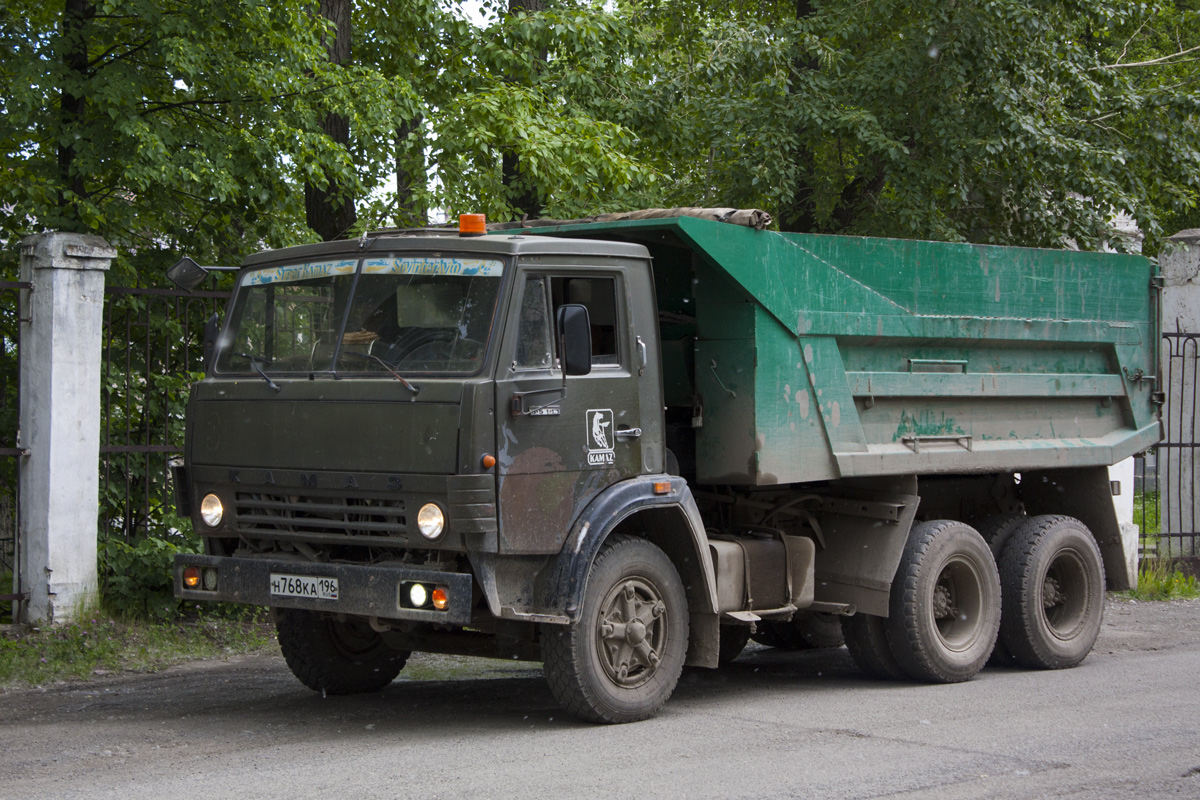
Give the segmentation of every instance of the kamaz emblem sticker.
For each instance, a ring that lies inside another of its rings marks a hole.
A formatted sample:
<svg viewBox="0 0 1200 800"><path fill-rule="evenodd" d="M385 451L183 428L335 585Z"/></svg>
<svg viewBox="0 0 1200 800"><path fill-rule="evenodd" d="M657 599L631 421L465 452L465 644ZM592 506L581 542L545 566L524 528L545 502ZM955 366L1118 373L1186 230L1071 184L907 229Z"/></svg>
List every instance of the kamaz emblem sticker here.
<svg viewBox="0 0 1200 800"><path fill-rule="evenodd" d="M615 464L615 457L613 447L613 411L606 409L600 410L590 410L586 411L588 451L588 464L594 466Z"/></svg>

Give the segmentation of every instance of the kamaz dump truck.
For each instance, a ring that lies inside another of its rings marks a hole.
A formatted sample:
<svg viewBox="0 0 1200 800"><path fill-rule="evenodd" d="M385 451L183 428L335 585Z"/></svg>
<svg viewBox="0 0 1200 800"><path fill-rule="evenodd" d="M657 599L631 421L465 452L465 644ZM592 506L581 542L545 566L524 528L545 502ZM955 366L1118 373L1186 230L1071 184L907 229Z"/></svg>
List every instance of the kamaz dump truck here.
<svg viewBox="0 0 1200 800"><path fill-rule="evenodd" d="M761 229L762 215L702 211L485 231L480 227L389 232L259 253L244 262L202 381L190 393L185 454L174 468L178 504L204 539L204 554L176 557L175 594L190 601L232 601L271 608L286 663L305 686L333 694L377 691L393 680L414 651L542 660L551 691L567 710L586 721L627 722L653 715L671 695L684 665L713 668L737 656L750 638L775 647L845 646L862 671L874 678L953 683L971 678L990 660L1032 668L1069 668L1087 657L1099 630L1106 581L1121 589L1128 575L1106 467L1148 448L1159 436L1157 272L1149 260L1126 255L782 233Z"/></svg>

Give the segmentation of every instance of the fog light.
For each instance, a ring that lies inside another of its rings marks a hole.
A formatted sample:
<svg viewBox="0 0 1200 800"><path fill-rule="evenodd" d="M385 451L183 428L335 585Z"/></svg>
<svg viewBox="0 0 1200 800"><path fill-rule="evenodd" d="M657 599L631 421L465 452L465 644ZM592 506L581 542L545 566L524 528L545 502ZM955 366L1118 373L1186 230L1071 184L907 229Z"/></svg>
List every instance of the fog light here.
<svg viewBox="0 0 1200 800"><path fill-rule="evenodd" d="M204 588L209 591L215 591L217 588L218 576L216 568L209 568L204 571L203 578Z"/></svg>
<svg viewBox="0 0 1200 800"><path fill-rule="evenodd" d="M447 593L444 587L436 587L431 594L432 603L435 609L444 611L448 604L448 598Z"/></svg>
<svg viewBox="0 0 1200 800"><path fill-rule="evenodd" d="M415 583L410 586L409 596L413 607L418 608L425 606L428 601L428 593L423 584Z"/></svg>
<svg viewBox="0 0 1200 800"><path fill-rule="evenodd" d="M430 540L435 540L443 533L445 521L443 511L439 506L433 503L427 503L420 508L417 517L417 527L422 536Z"/></svg>
<svg viewBox="0 0 1200 800"><path fill-rule="evenodd" d="M215 527L219 525L223 518L223 506L220 499L214 494L209 493L205 496L200 505L200 514L203 521L210 527Z"/></svg>
<svg viewBox="0 0 1200 800"><path fill-rule="evenodd" d="M201 574L199 568L194 566L189 566L184 569L183 574L183 581L184 585L190 588L196 588L200 583Z"/></svg>

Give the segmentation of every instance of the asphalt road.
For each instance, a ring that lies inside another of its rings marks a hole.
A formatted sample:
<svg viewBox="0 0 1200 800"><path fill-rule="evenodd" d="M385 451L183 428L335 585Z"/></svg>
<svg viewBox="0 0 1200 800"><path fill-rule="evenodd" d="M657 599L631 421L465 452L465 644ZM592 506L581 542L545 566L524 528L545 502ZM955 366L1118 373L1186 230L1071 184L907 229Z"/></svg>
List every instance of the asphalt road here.
<svg viewBox="0 0 1200 800"><path fill-rule="evenodd" d="M92 682L0 693L0 798L281 798L623 798L1041 798L1200 798L1200 601L1140 605L1110 601L1099 643L1079 668L1053 673L990 668L965 685L939 686L874 682L861 677L844 650L802 653L752 649L723 671L690 670L663 712L651 721L621 726L581 725L558 710L539 673L522 665L415 657L411 672L377 695L326 699L300 686L277 656L194 663L151 675L104 676ZM444 668L472 677L432 680Z"/></svg>

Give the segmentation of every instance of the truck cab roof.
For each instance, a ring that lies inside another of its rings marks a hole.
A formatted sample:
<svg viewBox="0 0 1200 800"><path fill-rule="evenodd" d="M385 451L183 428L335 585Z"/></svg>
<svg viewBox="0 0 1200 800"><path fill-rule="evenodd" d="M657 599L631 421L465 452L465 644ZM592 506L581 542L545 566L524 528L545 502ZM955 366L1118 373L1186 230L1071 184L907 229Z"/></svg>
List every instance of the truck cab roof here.
<svg viewBox="0 0 1200 800"><path fill-rule="evenodd" d="M249 255L242 267L254 267L282 261L291 261L334 256L354 256L402 250L420 252L439 252L450 250L457 252L516 256L531 255L594 256L620 258L649 258L649 251L643 245L616 241L531 235L511 232L495 233L479 236L459 236L453 228L444 233L422 228L418 231L383 232L358 239L317 243L264 251Z"/></svg>

